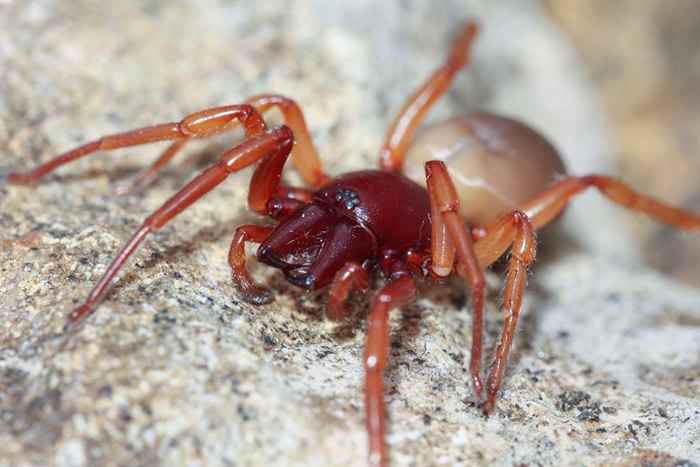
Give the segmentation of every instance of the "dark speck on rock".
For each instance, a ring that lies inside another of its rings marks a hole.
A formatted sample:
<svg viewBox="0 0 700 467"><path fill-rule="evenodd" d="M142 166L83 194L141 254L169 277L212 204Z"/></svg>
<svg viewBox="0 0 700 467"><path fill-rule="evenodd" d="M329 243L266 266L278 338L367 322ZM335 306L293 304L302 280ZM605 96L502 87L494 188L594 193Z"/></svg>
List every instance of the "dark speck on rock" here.
<svg viewBox="0 0 700 467"><path fill-rule="evenodd" d="M274 347L278 344L277 343L276 339L271 335L264 331L262 331L262 339L264 343L264 346L269 349Z"/></svg>
<svg viewBox="0 0 700 467"><path fill-rule="evenodd" d="M254 419L255 417L255 410L250 407L248 407L242 404L239 404L237 408L237 412L243 421L246 422Z"/></svg>
<svg viewBox="0 0 700 467"><path fill-rule="evenodd" d="M601 411L599 402L594 402L582 408L578 414L577 419L581 421L594 422L600 422L600 415Z"/></svg>
<svg viewBox="0 0 700 467"><path fill-rule="evenodd" d="M124 422L129 423L133 418L129 412L126 408L122 408L119 414L119 418Z"/></svg>
<svg viewBox="0 0 700 467"><path fill-rule="evenodd" d="M98 395L101 397L107 397L107 398L111 397L111 396L113 392L112 386L108 385L103 385L98 391Z"/></svg>
<svg viewBox="0 0 700 467"><path fill-rule="evenodd" d="M4 386L11 386L19 383L26 378L27 372L15 367L9 367L4 369L0 373L0 383Z"/></svg>
<svg viewBox="0 0 700 467"><path fill-rule="evenodd" d="M47 230L48 235L56 239L61 239L72 235L73 234L71 231L67 230L60 229L54 228L50 228L52 229Z"/></svg>
<svg viewBox="0 0 700 467"><path fill-rule="evenodd" d="M612 303L619 303L621 299L621 297L619 293L611 293L606 296L606 300Z"/></svg>
<svg viewBox="0 0 700 467"><path fill-rule="evenodd" d="M162 309L155 314L153 318L153 322L157 324L161 323L166 324L175 324L177 321L177 319L169 313L167 309Z"/></svg>
<svg viewBox="0 0 700 467"><path fill-rule="evenodd" d="M461 365L464 361L464 355L452 352L450 352L449 355L452 360Z"/></svg>
<svg viewBox="0 0 700 467"><path fill-rule="evenodd" d="M651 432L651 430L648 426L641 422L637 420L633 420L629 425L628 423L627 428L631 435L636 439L638 439L638 434L643 431L643 434L648 436Z"/></svg>
<svg viewBox="0 0 700 467"><path fill-rule="evenodd" d="M41 397L34 397L29 403L27 407L27 412L30 413L34 413L38 412L42 410L46 404L46 399L45 399Z"/></svg>
<svg viewBox="0 0 700 467"><path fill-rule="evenodd" d="M466 306L467 296L464 294L456 294L450 296L450 301L455 308L458 309L462 309Z"/></svg>
<svg viewBox="0 0 700 467"><path fill-rule="evenodd" d="M146 415L151 416L153 413L153 411L150 405L151 404L145 403L147 402L142 402L140 405L141 408Z"/></svg>
<svg viewBox="0 0 700 467"><path fill-rule="evenodd" d="M565 412L579 406L582 402L586 402L590 400L591 396L589 394L582 391L567 391L559 395L559 400L557 403L557 408L560 410Z"/></svg>

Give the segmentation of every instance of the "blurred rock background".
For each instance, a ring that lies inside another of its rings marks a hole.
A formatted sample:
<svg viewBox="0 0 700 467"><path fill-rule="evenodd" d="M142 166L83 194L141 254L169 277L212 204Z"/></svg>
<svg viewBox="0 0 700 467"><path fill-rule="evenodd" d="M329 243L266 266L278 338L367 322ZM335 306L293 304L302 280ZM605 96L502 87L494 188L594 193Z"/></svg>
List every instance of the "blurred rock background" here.
<svg viewBox="0 0 700 467"><path fill-rule="evenodd" d="M675 0L667 2L648 0L547 0L547 5L552 16L578 48L588 67L588 74L600 90L612 132L620 174L631 184L674 204L700 212L700 17L697 0ZM696 286L700 285L700 239L638 218L625 217L644 241L644 255L654 267Z"/></svg>

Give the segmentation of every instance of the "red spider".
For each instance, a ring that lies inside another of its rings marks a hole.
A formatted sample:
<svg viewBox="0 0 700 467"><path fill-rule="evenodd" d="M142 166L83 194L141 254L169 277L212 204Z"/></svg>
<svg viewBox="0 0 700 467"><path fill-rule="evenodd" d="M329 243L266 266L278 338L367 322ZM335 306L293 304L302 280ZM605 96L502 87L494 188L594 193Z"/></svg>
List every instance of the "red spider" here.
<svg viewBox="0 0 700 467"><path fill-rule="evenodd" d="M140 173L123 194L143 186L191 139L206 137L242 124L247 138L239 145L222 153L218 162L205 170L149 216L113 261L85 301L68 315L66 327L71 328L91 313L105 297L117 272L151 232L160 228L239 169L258 163L251 180L248 202L250 209L279 221L276 227L245 225L236 228L228 258L234 282L247 302L260 305L272 300L272 294L252 281L246 269L245 242L261 243L257 253L258 260L282 271L289 282L308 291L329 286L328 315L336 320L346 315L343 303L352 290L367 290L369 273L380 272L387 281L374 297L369 314L365 354L365 400L370 465L386 466L383 370L387 363L389 344L388 311L415 301L417 278L441 279L454 271L466 281L472 293L472 344L470 370L475 395L480 399L484 390L481 377L482 329L485 284L483 271L511 248L503 299L504 328L487 381L483 413L491 413L503 377L519 315L528 269L536 254L535 231L553 220L574 196L592 186L616 203L682 229L700 229L700 216L667 205L636 192L620 181L603 175L564 176L564 167L554 147L536 132L521 123L494 114L478 113L433 125L413 141L416 130L435 101L448 90L456 73L468 62L469 48L477 32L476 23L468 22L460 29L446 60L408 100L388 130L380 155L380 169L347 173L333 178L324 174L299 107L293 100L275 94L252 97L244 103L205 110L189 115L179 122L162 124L100 138L65 153L27 172L7 175L10 184L30 184L64 164L95 152L167 140L173 143L152 166ZM311 189L284 186L280 181L283 167L291 152L293 163ZM412 180L400 174L406 156L416 164L425 163L425 176L413 174ZM286 124L269 129L261 114L277 106Z"/></svg>

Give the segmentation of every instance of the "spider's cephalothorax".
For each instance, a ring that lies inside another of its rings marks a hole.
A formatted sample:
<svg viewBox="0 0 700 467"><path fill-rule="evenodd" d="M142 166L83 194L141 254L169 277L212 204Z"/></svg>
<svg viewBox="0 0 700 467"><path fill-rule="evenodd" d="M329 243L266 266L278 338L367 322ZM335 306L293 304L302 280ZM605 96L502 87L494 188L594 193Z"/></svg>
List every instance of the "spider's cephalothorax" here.
<svg viewBox="0 0 700 467"><path fill-rule="evenodd" d="M282 270L289 282L308 290L317 289L328 285L340 269L348 263L358 263L366 268L376 258L385 256L393 252L402 253L412 249L424 251L429 247L430 235L430 206L427 192L421 186L398 174L375 170L348 173L335 179L313 194L311 203L294 212L280 223L258 249L258 259L262 262Z"/></svg>
<svg viewBox="0 0 700 467"><path fill-rule="evenodd" d="M324 174L299 106L291 99L276 95L256 95L240 105L230 105L196 112L181 120L100 138L58 156L32 170L7 174L10 184L31 184L63 164L95 152L165 140L172 142L162 156L119 193L126 193L145 186L190 139L219 133L240 124L245 129L246 140L221 155L218 162L206 169L150 215L118 254L83 303L69 314L65 328L72 328L88 316L105 297L115 276L145 239L237 171L257 163L250 185L248 204L252 210L280 222L276 227L251 225L237 227L228 256L234 281L243 299L256 305L270 302L274 294L251 281L246 266L245 242L261 243L257 256L261 262L282 270L288 281L309 291L329 285L328 316L341 319L347 313L343 305L351 290L367 290L369 273L379 268L387 282L376 294L369 311L365 355L365 401L370 465L386 466L388 457L385 440L383 371L389 354L389 311L415 300L417 277L441 278L456 272L472 291L472 345L469 369L477 399L486 391L482 412L489 414L493 409L503 377L520 310L528 267L535 259L535 230L551 222L575 195L591 187L621 205L682 229L700 229L700 216L670 206L636 192L619 180L602 175L566 176L557 151L539 133L512 119L481 112L434 125L421 134L409 152L414 133L432 105L449 87L456 73L468 62L469 49L478 28L469 21L460 30L446 60L408 100L389 129L380 152L380 170L356 171L332 178ZM483 271L507 251L511 252L503 294L504 328L485 387L481 378L482 321L485 283ZM312 189L288 187L280 183L283 168L290 153L298 172ZM271 106L280 109L286 124L269 129L262 116ZM407 178L400 173L406 158Z"/></svg>

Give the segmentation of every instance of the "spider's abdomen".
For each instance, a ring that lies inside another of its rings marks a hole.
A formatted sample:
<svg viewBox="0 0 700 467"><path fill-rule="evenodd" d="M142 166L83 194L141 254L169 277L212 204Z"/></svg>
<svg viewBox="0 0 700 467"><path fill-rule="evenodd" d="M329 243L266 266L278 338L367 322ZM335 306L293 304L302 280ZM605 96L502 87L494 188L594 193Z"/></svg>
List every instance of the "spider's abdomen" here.
<svg viewBox="0 0 700 467"><path fill-rule="evenodd" d="M430 236L430 207L427 191L419 185L401 175L377 170L366 170L343 174L314 194L314 198L324 204L331 206L338 212L356 220L367 228L375 235L378 248L384 250L406 251L411 248L423 248L429 246Z"/></svg>
<svg viewBox="0 0 700 467"><path fill-rule="evenodd" d="M565 168L557 151L544 137L529 127L518 121L488 113L479 112L463 117L454 118L425 128L417 135L408 152L404 167L405 175L418 183L425 185L424 163L431 160L440 160L445 163L457 190L460 200L460 212L467 220L483 225L512 210L547 187L556 176L565 174Z"/></svg>

